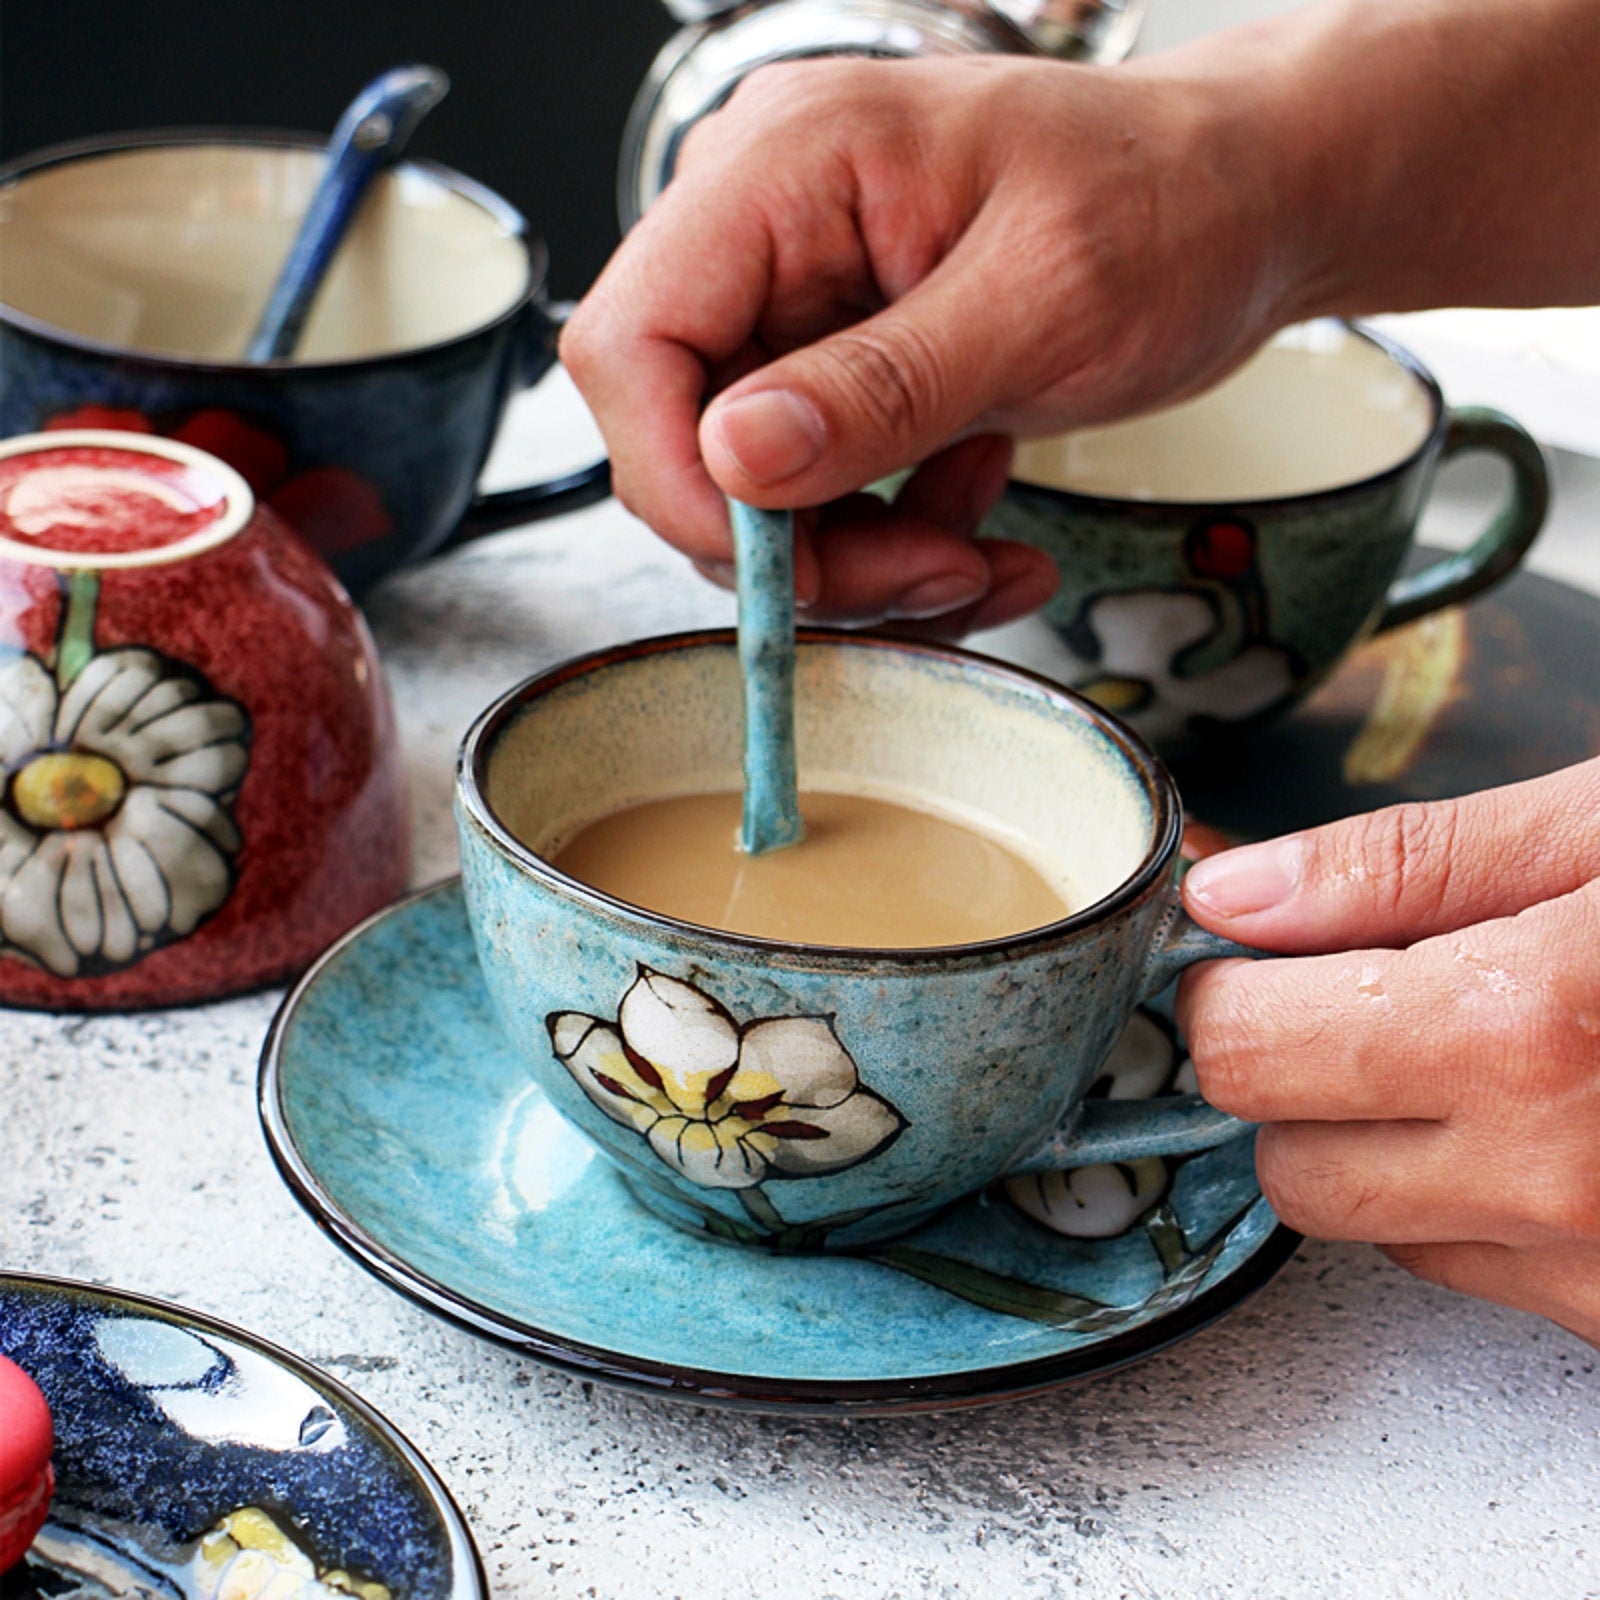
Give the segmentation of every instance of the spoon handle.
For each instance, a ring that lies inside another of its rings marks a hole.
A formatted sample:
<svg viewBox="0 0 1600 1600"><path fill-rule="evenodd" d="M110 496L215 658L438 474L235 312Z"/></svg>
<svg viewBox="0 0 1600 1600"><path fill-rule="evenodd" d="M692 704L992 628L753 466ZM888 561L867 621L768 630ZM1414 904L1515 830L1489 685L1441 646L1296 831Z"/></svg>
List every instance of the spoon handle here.
<svg viewBox="0 0 1600 1600"><path fill-rule="evenodd" d="M761 510L738 502L730 502L736 569L739 656L743 675L745 720L743 809L740 846L751 855L795 844L803 833L797 793L793 687L795 656L793 513Z"/></svg>
<svg viewBox="0 0 1600 1600"><path fill-rule="evenodd" d="M395 68L366 85L344 112L331 137L325 169L268 302L247 346L246 359L253 361L281 359L292 355L322 280L373 178L397 159L420 121L446 93L450 80L438 68L422 65Z"/></svg>

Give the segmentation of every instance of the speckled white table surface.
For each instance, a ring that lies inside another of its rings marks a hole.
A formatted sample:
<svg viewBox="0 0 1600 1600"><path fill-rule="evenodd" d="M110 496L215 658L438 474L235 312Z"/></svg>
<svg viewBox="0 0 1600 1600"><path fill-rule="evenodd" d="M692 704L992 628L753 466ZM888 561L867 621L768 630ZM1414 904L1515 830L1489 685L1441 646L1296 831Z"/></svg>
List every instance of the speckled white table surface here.
<svg viewBox="0 0 1600 1600"><path fill-rule="evenodd" d="M333 1245L291 1197L268 1156L254 1107L257 1058L279 995L127 1017L0 1013L0 1264L141 1292L219 1317L303 1355L373 1403L428 1456L467 1516L496 1595L703 1600L889 1600L893 1597L1414 1597L1600 1597L1600 1376L1595 1352L1549 1324L1422 1286L1364 1247L1307 1243L1274 1282L1221 1322L1135 1367L1033 1400L945 1415L887 1420L772 1419L632 1396L558 1373L434 1318L376 1280ZM617 639L732 618L732 606L613 503L543 528L516 530L386 582L368 606L398 704L414 802L416 882L455 870L449 793L455 747L470 718L502 688L557 658ZM1600 589L1600 463L1559 456L1557 515L1535 565ZM590 423L560 378L535 402L519 406L492 471L514 479L528 459L581 458ZM1470 521L1480 489L1468 474L1432 514L1436 538ZM977 642L1026 656L1040 641L1025 625Z"/></svg>

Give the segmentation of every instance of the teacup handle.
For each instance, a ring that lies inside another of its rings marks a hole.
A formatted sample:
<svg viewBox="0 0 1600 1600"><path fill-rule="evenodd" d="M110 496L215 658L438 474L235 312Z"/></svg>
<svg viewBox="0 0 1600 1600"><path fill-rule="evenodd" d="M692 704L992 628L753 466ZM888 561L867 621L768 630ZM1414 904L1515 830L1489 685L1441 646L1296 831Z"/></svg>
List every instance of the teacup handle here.
<svg viewBox="0 0 1600 1600"><path fill-rule="evenodd" d="M1208 1149L1249 1131L1254 1125L1210 1106L1199 1094L1190 1093L1143 1099L1081 1101L1035 1151L1007 1169L1007 1177L1102 1163L1187 1154ZM1229 957L1259 958L1270 954L1211 933L1195 923L1177 903L1165 934L1150 958L1138 998L1142 1002L1165 989L1184 969L1198 961Z"/></svg>
<svg viewBox="0 0 1600 1600"><path fill-rule="evenodd" d="M1483 534L1465 550L1442 557L1421 570L1398 578L1390 587L1374 632L1390 629L1445 606L1463 601L1496 584L1514 569L1543 525L1549 504L1549 472L1540 444L1517 421L1493 409L1472 407L1459 410L1451 416L1442 448L1441 463L1466 452L1483 451L1504 457L1513 475L1508 496Z"/></svg>
<svg viewBox="0 0 1600 1600"><path fill-rule="evenodd" d="M476 493L454 530L440 547L441 551L497 531L582 509L606 499L611 493L611 463L605 456L592 464L550 480L498 491ZM517 389L533 386L556 364L559 332L573 309L572 303L543 304L535 300L529 307L529 319L521 348L521 364L513 382Z"/></svg>

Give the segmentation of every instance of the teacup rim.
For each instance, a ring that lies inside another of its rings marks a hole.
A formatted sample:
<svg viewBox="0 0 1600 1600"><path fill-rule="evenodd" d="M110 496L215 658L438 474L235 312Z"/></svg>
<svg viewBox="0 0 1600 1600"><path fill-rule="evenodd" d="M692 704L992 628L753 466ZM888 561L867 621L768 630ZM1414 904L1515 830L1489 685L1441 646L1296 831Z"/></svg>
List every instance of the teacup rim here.
<svg viewBox="0 0 1600 1600"><path fill-rule="evenodd" d="M498 818L486 797L487 769L496 738L529 702L598 669L655 654L712 646L737 652L737 630L731 627L701 628L623 641L564 659L512 685L477 715L459 745L454 787L458 811L510 865L583 906L677 938L706 939L784 966L918 969L955 962L985 964L1071 940L1138 903L1161 886L1182 844L1183 808L1177 785L1158 753L1127 724L1086 697L1037 672L956 644L846 629L809 626L796 629L796 645L819 644L892 650L983 670L1064 705L1097 728L1120 751L1146 791L1152 811L1152 840L1138 866L1108 894L1054 922L981 941L918 947L841 946L795 942L731 932L677 919L616 898L562 872L523 843Z"/></svg>
<svg viewBox="0 0 1600 1600"><path fill-rule="evenodd" d="M1379 471L1326 488L1291 494L1216 497L1196 499L1140 498L1078 491L1055 485L1037 483L1012 474L1009 487L1074 507L1103 507L1121 516L1144 516L1146 520L1196 519L1238 512L1270 512L1292 507L1310 509L1372 489L1404 475L1441 443L1451 417L1439 379L1414 351L1389 335L1356 319L1328 318L1357 337L1377 347L1418 382L1430 404L1433 419L1419 443L1400 460Z"/></svg>
<svg viewBox="0 0 1600 1600"><path fill-rule="evenodd" d="M45 450L81 448L118 449L132 455L146 454L181 463L216 479L224 492L225 510L212 524L173 543L135 551L70 551L43 545L32 545L0 533L0 558L59 571L125 571L152 568L190 560L226 545L248 526L256 511L255 495L239 471L222 459L185 442L166 436L111 429L74 428L31 432L0 439L0 461Z"/></svg>
<svg viewBox="0 0 1600 1600"><path fill-rule="evenodd" d="M544 298L549 268L548 248L518 209L495 190L449 166L427 159L406 157L395 163L395 170L418 169L495 218L522 247L528 263L528 282L508 307L463 332L426 343L348 357L308 360L289 357L260 361L196 358L112 343L84 335L16 308L0 297L0 324L32 337L60 344L81 352L179 372L235 375L263 373L345 373L411 360L478 339L526 313L529 304ZM93 135L41 147L0 165L0 191L38 172L70 162L146 149L196 145L307 150L324 149L327 140L305 131L208 125L191 127L166 127Z"/></svg>

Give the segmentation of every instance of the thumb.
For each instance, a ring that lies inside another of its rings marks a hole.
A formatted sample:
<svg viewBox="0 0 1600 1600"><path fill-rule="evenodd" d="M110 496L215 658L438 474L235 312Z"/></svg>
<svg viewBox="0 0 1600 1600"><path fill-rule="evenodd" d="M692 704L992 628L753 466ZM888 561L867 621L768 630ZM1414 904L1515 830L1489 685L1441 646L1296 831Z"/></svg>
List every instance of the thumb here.
<svg viewBox="0 0 1600 1600"><path fill-rule="evenodd" d="M1184 883L1185 905L1202 925L1235 939L1285 953L1304 954L1364 947L1400 946L1522 911L1600 877L1600 841L1591 823L1600 806L1600 762L1592 761L1545 778L1445 801L1406 804L1208 857L1191 868Z"/></svg>
<svg viewBox="0 0 1600 1600"><path fill-rule="evenodd" d="M772 507L822 504L934 455L989 409L1001 383L1013 388L1038 344L1008 328L979 338L971 313L975 293L971 270L947 265L885 310L769 363L724 391L703 412L699 435L702 458L721 490L738 499Z"/></svg>

